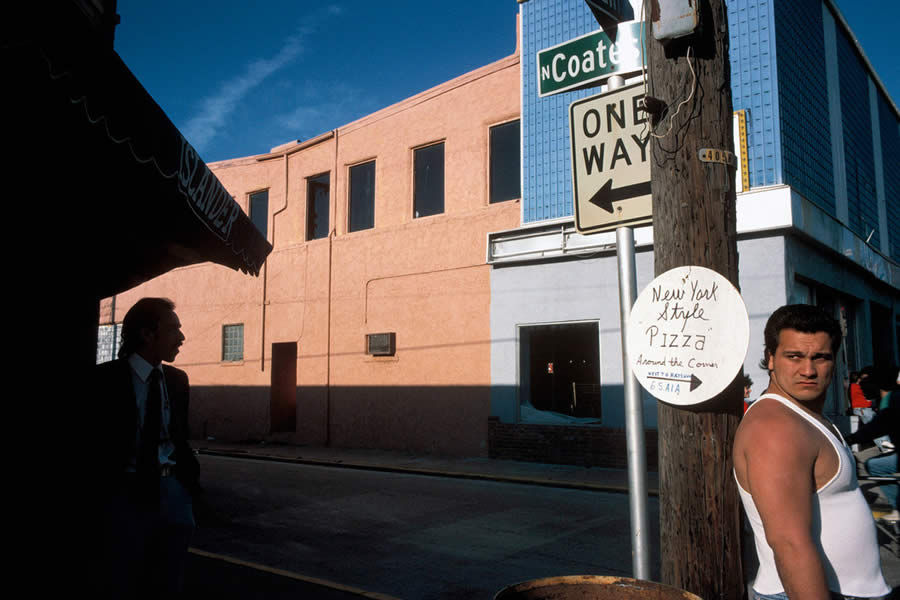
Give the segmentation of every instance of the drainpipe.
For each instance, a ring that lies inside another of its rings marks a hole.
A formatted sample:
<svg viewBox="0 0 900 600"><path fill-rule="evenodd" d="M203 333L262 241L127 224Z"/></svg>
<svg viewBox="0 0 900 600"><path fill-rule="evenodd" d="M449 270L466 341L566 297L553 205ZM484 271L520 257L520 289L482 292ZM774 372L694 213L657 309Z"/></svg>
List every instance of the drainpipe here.
<svg viewBox="0 0 900 600"><path fill-rule="evenodd" d="M262 273L261 271L262 286L261 319L260 344L260 370L264 372L265 370L265 333L266 313L267 291L267 261L265 261L262 266Z"/></svg>
<svg viewBox="0 0 900 600"><path fill-rule="evenodd" d="M338 129L333 129L334 143L334 164L333 168L334 180L333 193L331 194L330 223L328 238L328 274L327 285L328 289L327 300L327 323L326 336L327 340L326 351L326 436L325 445L330 448L331 443L331 384L330 380L331 334L332 286L333 254L333 239L336 234L336 215L338 172Z"/></svg>
<svg viewBox="0 0 900 600"><path fill-rule="evenodd" d="M263 288L262 293L260 346L260 369L264 372L265 356L265 345L267 294L267 267L268 261L265 261L262 266L262 271L261 276ZM288 161L289 156L292 152L285 151L281 155L284 166L284 190L283 205L272 213L271 234L271 241L274 250L275 242L275 237L276 217L287 209L288 205L289 176Z"/></svg>
<svg viewBox="0 0 900 600"><path fill-rule="evenodd" d="M287 209L288 205L289 185L289 173L288 158L292 154L337 137L337 129L303 142L299 142L294 146L256 158L260 162L282 158L284 162L284 199L282 207L272 213L272 229L271 242L274 248L276 241L275 229L276 221L275 217ZM327 386L330 382L330 307L331 297L330 293L331 279L331 235L329 235L329 272L328 285L329 289L328 300L328 354L326 388L327 420L326 425L326 446L329 442L330 418L330 398ZM265 342L265 322L267 295L267 260L263 265L262 273L263 283L262 324L260 341L261 345L261 370L264 370ZM337 145L335 151L335 171L337 163Z"/></svg>

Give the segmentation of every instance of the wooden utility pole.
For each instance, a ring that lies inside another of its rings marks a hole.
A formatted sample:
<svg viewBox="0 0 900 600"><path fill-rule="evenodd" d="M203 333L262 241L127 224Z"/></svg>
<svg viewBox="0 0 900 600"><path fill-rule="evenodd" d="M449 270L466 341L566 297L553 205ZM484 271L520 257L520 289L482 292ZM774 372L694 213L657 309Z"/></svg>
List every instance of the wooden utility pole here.
<svg viewBox="0 0 900 600"><path fill-rule="evenodd" d="M659 19L659 0L651 0L647 28L649 96L661 101L668 109L658 116L651 145L651 168L656 276L678 266L695 265L713 269L738 285L738 259L736 243L734 169L722 163L700 161L700 149L733 151L728 28L725 0L699 0L700 29L690 36L661 43L652 36L652 22ZM739 419L742 396L739 380L722 394L697 406L679 407L660 403L658 416L662 582L695 593L706 600L742 598L741 538L739 498L732 474L731 445ZM649 100L648 109L653 112L655 102Z"/></svg>

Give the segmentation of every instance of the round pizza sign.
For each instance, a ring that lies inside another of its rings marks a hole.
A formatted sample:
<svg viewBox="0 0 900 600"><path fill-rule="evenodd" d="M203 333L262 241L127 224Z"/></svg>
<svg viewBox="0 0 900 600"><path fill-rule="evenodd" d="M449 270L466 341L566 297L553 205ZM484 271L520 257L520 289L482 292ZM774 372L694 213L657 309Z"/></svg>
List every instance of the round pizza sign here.
<svg viewBox="0 0 900 600"><path fill-rule="evenodd" d="M745 305L737 289L721 274L703 267L685 266L670 270L657 277L638 297L632 309L627 343L633 373L642 386L659 400L676 405L690 405L708 400L722 392L742 369L749 343L749 320Z"/></svg>

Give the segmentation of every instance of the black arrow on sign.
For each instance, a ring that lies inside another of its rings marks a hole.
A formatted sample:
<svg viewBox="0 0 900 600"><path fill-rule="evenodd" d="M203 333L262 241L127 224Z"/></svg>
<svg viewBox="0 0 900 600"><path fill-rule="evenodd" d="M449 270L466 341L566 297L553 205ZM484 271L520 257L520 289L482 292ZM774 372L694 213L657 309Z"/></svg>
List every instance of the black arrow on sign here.
<svg viewBox="0 0 900 600"><path fill-rule="evenodd" d="M612 203L616 201L626 200L634 197L651 194L651 185L649 181L630 185L615 189L612 189L613 180L609 179L589 200L590 203L610 213L614 213Z"/></svg>
<svg viewBox="0 0 900 600"><path fill-rule="evenodd" d="M702 381L692 373L690 380L690 391L693 391L702 384ZM662 380L667 381L671 381L681 383L685 381L682 379L648 376L648 379Z"/></svg>

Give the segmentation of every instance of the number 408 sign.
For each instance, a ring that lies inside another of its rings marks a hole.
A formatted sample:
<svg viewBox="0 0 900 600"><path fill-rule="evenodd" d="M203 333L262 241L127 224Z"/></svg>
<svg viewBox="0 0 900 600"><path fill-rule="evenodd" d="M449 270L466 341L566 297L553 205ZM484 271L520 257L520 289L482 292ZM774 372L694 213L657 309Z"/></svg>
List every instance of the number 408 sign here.
<svg viewBox="0 0 900 600"><path fill-rule="evenodd" d="M705 401L720 393L732 382L743 366L749 342L749 321L745 305L737 289L722 275L705 267L689 266L675 268L657 277L638 297L632 309L627 343L633 373L644 388L658 399L671 404L688 405Z"/></svg>

